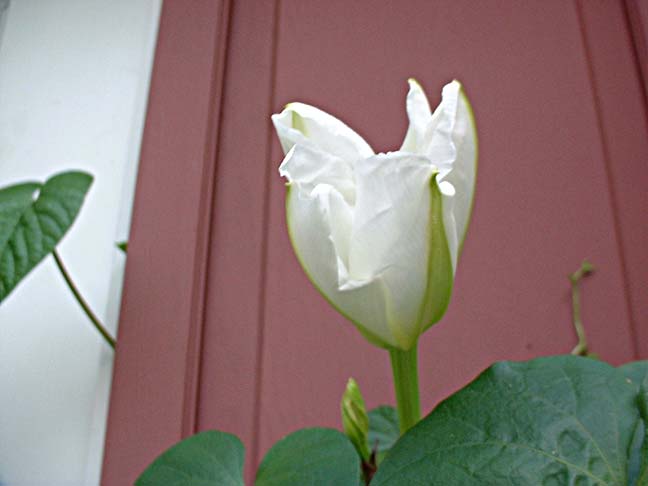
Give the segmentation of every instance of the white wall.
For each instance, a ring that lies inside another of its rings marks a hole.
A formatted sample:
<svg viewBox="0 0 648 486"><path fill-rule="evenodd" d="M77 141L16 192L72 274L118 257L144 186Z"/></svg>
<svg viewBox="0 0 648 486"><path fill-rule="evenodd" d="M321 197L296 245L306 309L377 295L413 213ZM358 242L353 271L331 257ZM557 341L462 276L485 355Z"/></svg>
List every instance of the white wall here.
<svg viewBox="0 0 648 486"><path fill-rule="evenodd" d="M94 309L110 330L116 331L124 258L114 247L114 241L126 239L161 0L11 0L0 44L0 187L30 179L42 180L54 172L72 168L89 171L96 179L78 220L59 248L69 270ZM45 485L98 485L113 355L69 294L51 258L31 273L0 306L0 483L4 486Z"/></svg>

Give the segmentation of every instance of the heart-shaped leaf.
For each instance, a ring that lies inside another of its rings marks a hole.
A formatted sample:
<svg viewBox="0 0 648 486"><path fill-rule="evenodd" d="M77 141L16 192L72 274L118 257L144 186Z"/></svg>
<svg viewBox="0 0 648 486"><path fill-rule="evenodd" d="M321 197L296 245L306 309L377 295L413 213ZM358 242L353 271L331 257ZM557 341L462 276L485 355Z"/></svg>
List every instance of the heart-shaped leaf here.
<svg viewBox="0 0 648 486"><path fill-rule="evenodd" d="M227 433L216 431L206 431L190 437L178 443L159 456L142 474L136 481L135 486L244 486L243 477L244 448L240 440L235 436Z"/></svg>
<svg viewBox="0 0 648 486"><path fill-rule="evenodd" d="M15 185L0 189L0 303L4 300L23 278L47 256L51 253L73 223L81 207L92 182L92 175L80 172L67 172L51 177L45 184L35 183L27 183Z"/></svg>
<svg viewBox="0 0 648 486"><path fill-rule="evenodd" d="M630 382L635 386L640 414L640 419L637 421L629 453L628 482L628 486L648 486L648 430L646 426L648 422L648 361L638 361L621 366L619 369Z"/></svg>
<svg viewBox="0 0 648 486"><path fill-rule="evenodd" d="M275 444L265 456L257 472L255 486L359 486L361 476L360 459L354 447L345 435L336 430L321 428L311 428L301 430L289 435Z"/></svg>
<svg viewBox="0 0 648 486"><path fill-rule="evenodd" d="M378 470L371 486L452 485L525 485L628 486L628 456L639 415L636 389L619 370L603 362L574 356L558 356L523 362L502 362L494 364L469 385L443 402L429 415L405 435L392 449Z"/></svg>
<svg viewBox="0 0 648 486"><path fill-rule="evenodd" d="M399 438L400 434L398 415L396 409L390 406L380 406L368 412L369 422L368 444L371 451L376 451L376 459L377 465L381 463L387 451L389 451Z"/></svg>

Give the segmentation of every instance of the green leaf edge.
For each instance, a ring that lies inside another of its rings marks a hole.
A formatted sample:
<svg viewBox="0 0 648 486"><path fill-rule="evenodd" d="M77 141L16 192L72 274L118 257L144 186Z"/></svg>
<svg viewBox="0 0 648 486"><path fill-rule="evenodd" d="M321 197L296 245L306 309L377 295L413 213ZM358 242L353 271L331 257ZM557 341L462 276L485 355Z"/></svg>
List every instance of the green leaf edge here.
<svg viewBox="0 0 648 486"><path fill-rule="evenodd" d="M153 462L148 465L135 481L134 486L149 486L148 480L148 476L156 473L156 469L161 468L176 468L175 466L170 466L164 463L176 453L190 444L193 446L193 442L197 442L202 440L207 436L214 436L221 440L228 441L227 447L233 447L237 456L241 458L240 469L236 469L239 473L238 477L230 478L232 481L240 483L240 486L244 486L243 477L243 468L245 456L245 448L241 441L236 435L216 430L207 430L190 436L174 444L157 456ZM182 469L177 468L182 474ZM208 454L212 451L207 451Z"/></svg>
<svg viewBox="0 0 648 486"><path fill-rule="evenodd" d="M71 219L71 222L49 251L45 253L36 261L32 264L30 269L25 274L20 277L4 296L0 296L0 304L6 300L19 286L21 282L43 262L56 248L64 238L74 224L83 206L85 199L94 179L92 175L84 171L73 170L57 173L51 176L43 183L32 181L14 184L0 188L0 192L2 192L6 195L8 191L17 190L28 190L31 194L31 203L25 206L22 213L6 237L0 237L0 255L2 255L16 228L22 220L25 213L29 210L37 206L43 194L47 194L52 188L56 188L65 180L68 184L64 184L64 188L67 189L71 179L77 190L83 193L82 200Z"/></svg>
<svg viewBox="0 0 648 486"><path fill-rule="evenodd" d="M356 469L353 480L354 486L360 483L359 482L362 474L360 463L361 459L352 443L346 435L337 429L322 427L314 427L310 428L303 428L291 433L274 443L261 462L256 473L255 486L262 477L262 475L268 466L268 461L272 461L278 447L281 448L287 441L294 440L296 435L306 434L314 431L319 432L335 433L340 439L344 439L345 443L348 444L348 451L357 459L356 464ZM349 486L347 485L338 485L341 486ZM310 485L302 485L305 486L312 486Z"/></svg>

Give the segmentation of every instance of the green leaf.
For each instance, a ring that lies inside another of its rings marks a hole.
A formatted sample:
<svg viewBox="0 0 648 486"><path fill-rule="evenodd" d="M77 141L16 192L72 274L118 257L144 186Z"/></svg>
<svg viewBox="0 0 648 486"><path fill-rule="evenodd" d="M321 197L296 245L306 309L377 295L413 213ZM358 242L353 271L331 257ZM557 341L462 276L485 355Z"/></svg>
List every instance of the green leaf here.
<svg viewBox="0 0 648 486"><path fill-rule="evenodd" d="M142 474L135 482L135 486L244 486L243 476L244 448L240 440L235 436L227 433L216 431L206 431L190 437L176 444L159 456Z"/></svg>
<svg viewBox="0 0 648 486"><path fill-rule="evenodd" d="M376 450L378 455L376 457L378 466L382 462L387 451L389 451L396 442L400 436L400 432L398 416L396 409L390 406L381 406L372 410L368 413L369 419L369 430L368 437L369 447L371 451Z"/></svg>
<svg viewBox="0 0 648 486"><path fill-rule="evenodd" d="M81 207L92 182L92 175L80 172L67 172L52 177L45 184L29 183L15 185L0 189L0 303L4 300L26 275L53 251L73 223Z"/></svg>
<svg viewBox="0 0 648 486"><path fill-rule="evenodd" d="M127 253L128 242L127 241L124 241L116 243L116 245L122 252Z"/></svg>
<svg viewBox="0 0 648 486"><path fill-rule="evenodd" d="M302 429L290 435L275 444L266 455L257 471L256 486L358 486L361 476L360 459L354 447L345 435L336 430L321 428Z"/></svg>
<svg viewBox="0 0 648 486"><path fill-rule="evenodd" d="M575 356L558 356L523 362L501 362L493 365L465 388L443 402L427 417L403 436L390 452L376 474L371 486L438 485L449 486L492 485L549 486L570 485L627 486L628 454L639 413L636 390L617 369L603 362Z"/></svg>
<svg viewBox="0 0 648 486"><path fill-rule="evenodd" d="M628 486L644 486L648 485L648 430L646 426L648 422L648 361L640 361L629 363L619 368L619 369L630 383L635 387L640 414L640 418L636 421L633 437L629 451L628 480Z"/></svg>

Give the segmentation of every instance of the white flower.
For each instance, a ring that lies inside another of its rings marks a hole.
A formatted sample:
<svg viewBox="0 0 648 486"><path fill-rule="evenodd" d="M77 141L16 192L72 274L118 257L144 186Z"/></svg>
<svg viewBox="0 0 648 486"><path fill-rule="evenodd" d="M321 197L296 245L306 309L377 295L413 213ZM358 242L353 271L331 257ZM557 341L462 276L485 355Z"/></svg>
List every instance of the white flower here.
<svg viewBox="0 0 648 486"><path fill-rule="evenodd" d="M285 155L278 172L288 180L286 209L289 234L298 259L311 281L335 308L355 324L367 339L379 346L410 349L423 331L442 318L449 303L457 261L470 217L476 176L477 140L471 107L460 83L454 80L443 88L441 103L433 114L421 86L410 78L406 105L410 124L401 149L395 152L375 154L365 140L340 120L314 107L300 103L291 103L272 118Z"/></svg>

